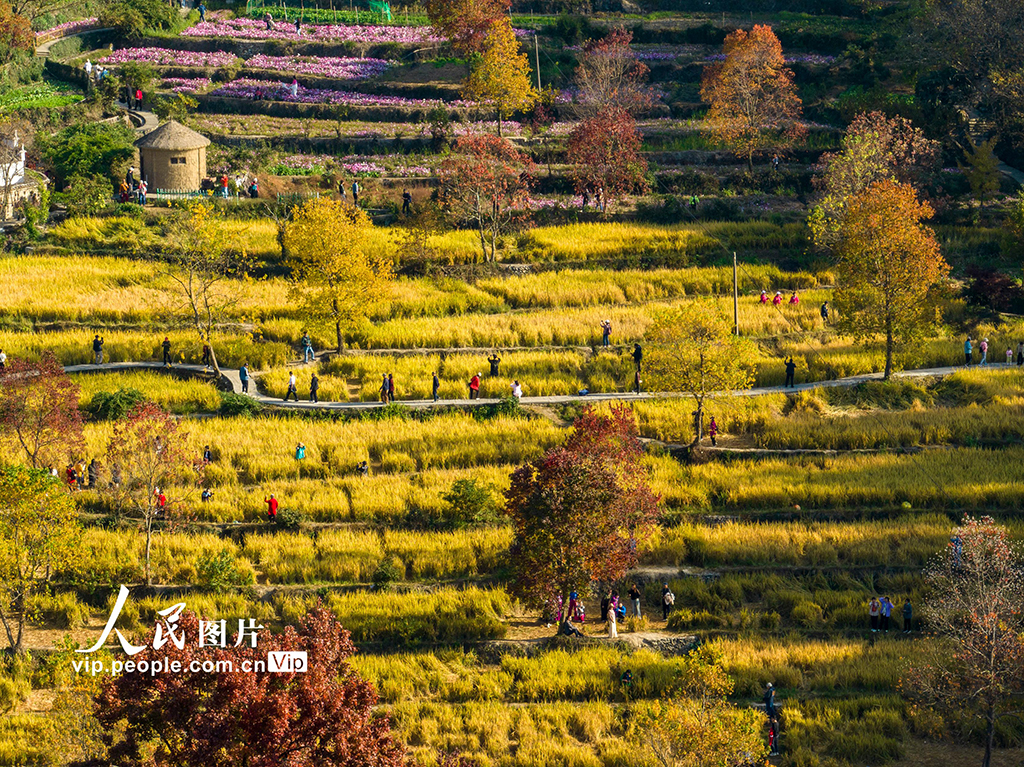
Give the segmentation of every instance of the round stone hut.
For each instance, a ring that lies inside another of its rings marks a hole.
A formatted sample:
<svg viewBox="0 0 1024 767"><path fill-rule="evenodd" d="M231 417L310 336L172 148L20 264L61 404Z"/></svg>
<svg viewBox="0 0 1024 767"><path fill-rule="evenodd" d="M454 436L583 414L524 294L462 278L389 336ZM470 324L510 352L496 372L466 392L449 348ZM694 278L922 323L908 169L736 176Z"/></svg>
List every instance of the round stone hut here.
<svg viewBox="0 0 1024 767"><path fill-rule="evenodd" d="M139 151L140 175L146 182L151 193L161 191L192 192L200 190L202 181L206 176L206 147L211 143L209 139L171 119L134 142Z"/></svg>

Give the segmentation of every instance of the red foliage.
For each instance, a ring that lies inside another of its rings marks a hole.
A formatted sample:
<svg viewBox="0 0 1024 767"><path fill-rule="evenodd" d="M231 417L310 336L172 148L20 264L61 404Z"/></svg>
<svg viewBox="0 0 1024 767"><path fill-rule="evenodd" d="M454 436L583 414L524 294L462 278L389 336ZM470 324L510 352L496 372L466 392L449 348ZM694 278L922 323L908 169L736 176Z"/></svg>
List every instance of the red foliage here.
<svg viewBox="0 0 1024 767"><path fill-rule="evenodd" d="M578 92L577 107L586 114L611 108L624 110L637 115L650 108L654 100L652 92L645 84L649 71L648 67L637 59L631 47L632 33L618 27L598 41L590 40L584 46L580 62L575 73L575 81Z"/></svg>
<svg viewBox="0 0 1024 767"><path fill-rule="evenodd" d="M638 540L646 536L659 515L658 498L649 490L641 459L643 452L631 410L618 405L609 416L599 415L588 408L576 422L574 432L564 445L548 451L543 457L515 471L506 495L506 513L514 524L512 555L515 593L530 605L551 605L559 597L566 603L570 592L587 590L594 580L612 581L620 578L638 561Z"/></svg>
<svg viewBox="0 0 1024 767"><path fill-rule="evenodd" d="M647 164L641 152L642 139L630 114L623 109L609 108L601 111L595 116L580 123L571 133L568 140L568 157L573 166L571 174L577 194L590 193L602 210L606 209L608 198L631 192L644 193L649 188L646 180Z"/></svg>
<svg viewBox="0 0 1024 767"><path fill-rule="evenodd" d="M32 467L56 467L59 462L72 459L84 448L83 425L78 405L80 391L51 352L44 352L39 363L17 358L9 360L0 376L0 434L20 447Z"/></svg>
<svg viewBox="0 0 1024 767"><path fill-rule="evenodd" d="M451 216L459 220L472 223L478 230L484 258L494 260L496 243L503 234L514 229L522 221L522 204L526 199L531 185L534 168L532 160L503 138L490 134L463 136L456 142L454 153L441 163L440 170L442 204Z"/></svg>
<svg viewBox="0 0 1024 767"><path fill-rule="evenodd" d="M496 20L508 14L511 5L510 0L425 0L424 6L432 26L442 36L448 39L460 54L467 55L483 51L485 38Z"/></svg>
<svg viewBox="0 0 1024 767"><path fill-rule="evenodd" d="M348 633L328 610L319 607L306 616L297 628L290 626L279 636L261 630L256 649L245 642L241 648L198 648L198 618L188 611L179 617L177 632L184 630L186 639L181 650L169 641L158 651L149 646L131 659L135 661L181 662L181 673L127 673L108 679L96 699L96 716L109 734L124 730L110 748L111 763L127 767L155 764L190 767L398 767L404 763L403 747L392 739L389 719L371 712L378 698L372 685L355 674L347 660L356 651ZM303 673L276 673L242 670L242 662L266 662L268 651L307 651L308 669ZM190 670L192 661L230 662L232 671L208 672ZM157 749L152 761L144 756L151 747Z"/></svg>

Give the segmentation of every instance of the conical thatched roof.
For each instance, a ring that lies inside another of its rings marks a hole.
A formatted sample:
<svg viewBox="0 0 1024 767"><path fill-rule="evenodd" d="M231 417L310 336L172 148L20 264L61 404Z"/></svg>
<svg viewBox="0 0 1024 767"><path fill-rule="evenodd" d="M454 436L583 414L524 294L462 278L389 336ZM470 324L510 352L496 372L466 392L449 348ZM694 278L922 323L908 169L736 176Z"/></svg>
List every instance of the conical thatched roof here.
<svg viewBox="0 0 1024 767"><path fill-rule="evenodd" d="M209 139L171 119L134 142L137 147L164 150L189 150L202 148L207 146L211 143Z"/></svg>

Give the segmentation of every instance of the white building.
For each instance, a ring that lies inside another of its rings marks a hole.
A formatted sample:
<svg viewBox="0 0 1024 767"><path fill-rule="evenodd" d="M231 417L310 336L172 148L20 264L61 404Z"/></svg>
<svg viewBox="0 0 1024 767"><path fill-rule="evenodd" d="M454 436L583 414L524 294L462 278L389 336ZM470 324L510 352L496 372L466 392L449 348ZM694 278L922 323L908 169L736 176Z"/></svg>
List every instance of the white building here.
<svg viewBox="0 0 1024 767"><path fill-rule="evenodd" d="M26 171L26 150L16 131L12 137L0 138L0 220L13 220L24 201L38 200L38 191L41 178L31 171Z"/></svg>

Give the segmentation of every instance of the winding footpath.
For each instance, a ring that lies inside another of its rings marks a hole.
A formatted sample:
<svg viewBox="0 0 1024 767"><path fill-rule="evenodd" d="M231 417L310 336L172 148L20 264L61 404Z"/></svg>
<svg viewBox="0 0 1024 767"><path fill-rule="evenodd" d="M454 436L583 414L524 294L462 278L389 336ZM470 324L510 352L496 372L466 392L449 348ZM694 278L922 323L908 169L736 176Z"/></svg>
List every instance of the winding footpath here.
<svg viewBox="0 0 1024 767"><path fill-rule="evenodd" d="M195 377L213 378L213 370L199 365L179 364L170 367L157 362L117 362L100 365L86 364L66 366L65 371L70 374L134 371L160 372ZM383 407L382 403L374 401L336 402L284 401L258 392L257 374L250 378L250 391L245 395L266 406L302 410L335 411L357 411ZM686 396L678 393L654 393L613 392L601 393L536 396L523 396L520 402L524 405L555 405L591 401L623 401L646 400ZM830 380L807 382L788 388L780 386L757 387L719 395L744 397L783 393L794 393L821 388L851 387L863 383L883 380L880 372ZM492 398L473 399L415 400L398 400L397 403L415 409L426 409L437 406L472 407L497 404L501 400ZM963 366L916 369L894 372L891 377L907 379L942 377L963 370ZM221 388L241 394L241 382L238 369L221 369ZM1013 369L1017 367L997 364L985 367L992 370Z"/></svg>

